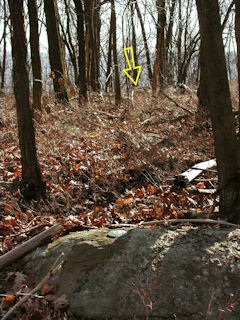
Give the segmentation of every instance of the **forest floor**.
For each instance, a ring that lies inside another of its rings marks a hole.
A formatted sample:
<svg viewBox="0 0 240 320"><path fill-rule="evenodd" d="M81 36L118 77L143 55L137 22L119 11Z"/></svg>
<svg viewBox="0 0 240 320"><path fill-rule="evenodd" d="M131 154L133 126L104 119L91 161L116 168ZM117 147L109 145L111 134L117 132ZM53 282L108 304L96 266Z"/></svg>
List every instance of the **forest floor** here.
<svg viewBox="0 0 240 320"><path fill-rule="evenodd" d="M150 90L137 89L132 93L125 93L122 104L116 108L113 95L90 94L89 104L79 107L77 99L73 98L70 105L55 103L53 98L47 95L43 96L43 111L35 113L36 142L39 161L43 177L47 185L47 200L27 203L21 198L18 187L21 176L20 153L18 143L16 113L13 95L6 95L1 98L2 116L1 123L1 147L2 151L0 159L1 177L0 218L0 253L3 254L52 225L59 223L63 226L62 235L72 231L113 226L124 223L135 224L145 221L176 218L185 218L203 212L211 212L210 218L217 218L217 206L212 210L215 203L214 195L200 192L199 189L217 189L217 177L216 170L205 171L186 187L177 186L175 177L196 164L214 158L214 143L209 119L197 112L197 97L195 92L183 94L170 90L166 91L178 104L189 110L191 114L178 107L164 96L152 97ZM237 98L233 95L234 105Z"/></svg>

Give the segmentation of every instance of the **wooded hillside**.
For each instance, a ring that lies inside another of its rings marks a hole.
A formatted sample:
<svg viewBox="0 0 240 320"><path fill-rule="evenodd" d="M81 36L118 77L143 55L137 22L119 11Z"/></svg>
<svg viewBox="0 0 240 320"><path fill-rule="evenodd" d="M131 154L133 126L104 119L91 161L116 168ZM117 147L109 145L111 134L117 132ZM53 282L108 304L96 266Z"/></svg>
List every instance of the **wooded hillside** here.
<svg viewBox="0 0 240 320"><path fill-rule="evenodd" d="M99 228L144 225L153 228L164 220L173 220L177 223L199 223L240 224L240 155L239 150L240 70L240 0L227 1L213 0L158 0L154 1L138 0L27 0L0 0L0 22L1 140L0 251L3 255L57 223L62 227L56 236L66 235L70 232Z"/></svg>

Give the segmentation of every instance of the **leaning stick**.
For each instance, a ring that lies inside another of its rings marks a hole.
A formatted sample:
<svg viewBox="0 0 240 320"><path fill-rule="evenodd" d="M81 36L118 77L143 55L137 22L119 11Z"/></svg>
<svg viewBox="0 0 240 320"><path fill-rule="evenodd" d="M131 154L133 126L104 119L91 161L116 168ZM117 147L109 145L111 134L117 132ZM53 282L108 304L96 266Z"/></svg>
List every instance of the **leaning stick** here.
<svg viewBox="0 0 240 320"><path fill-rule="evenodd" d="M6 266L30 251L39 246L42 242L48 238L53 236L59 232L61 231L61 225L57 224L44 231L25 242L17 247L8 252L0 257L0 270Z"/></svg>
<svg viewBox="0 0 240 320"><path fill-rule="evenodd" d="M160 93L172 102L179 108L180 108L185 111L192 115L193 115L195 114L186 108L182 106L172 98L164 92L165 91L160 90Z"/></svg>

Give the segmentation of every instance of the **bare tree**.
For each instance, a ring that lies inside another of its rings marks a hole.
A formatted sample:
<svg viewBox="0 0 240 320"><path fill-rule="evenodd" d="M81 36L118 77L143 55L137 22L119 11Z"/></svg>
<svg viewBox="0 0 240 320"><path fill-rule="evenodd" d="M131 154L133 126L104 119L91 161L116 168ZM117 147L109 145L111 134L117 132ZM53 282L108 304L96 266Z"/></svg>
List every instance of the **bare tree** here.
<svg viewBox="0 0 240 320"><path fill-rule="evenodd" d="M30 35L31 57L32 64L33 82L33 109L37 108L37 109L41 110L41 102L42 86L41 67L41 63L39 47L39 39L38 18L38 14L36 0L28 0L28 11L29 17L30 31Z"/></svg>
<svg viewBox="0 0 240 320"><path fill-rule="evenodd" d="M112 58L112 48L113 30L113 17L111 14L110 24L108 40L108 47L107 64L106 81L105 89L106 93L110 85L111 81L111 76Z"/></svg>
<svg viewBox="0 0 240 320"><path fill-rule="evenodd" d="M237 61L238 79L238 101L239 111L240 109L240 0L235 0L235 34L237 46Z"/></svg>
<svg viewBox="0 0 240 320"><path fill-rule="evenodd" d="M219 185L218 189L220 197L220 216L232 222L239 223L240 219L240 169L239 146L234 126L234 122L232 110L232 106L229 85L228 81L226 63L223 44L218 2L217 0L196 0L200 27L202 52L207 68L207 84L209 89L210 105L210 112L215 142L215 150L218 168L218 177Z"/></svg>
<svg viewBox="0 0 240 320"><path fill-rule="evenodd" d="M159 80L160 88L163 84L163 64L165 59L164 48L164 31L165 29L166 17L165 0L157 0L156 2L158 14L157 31L156 57L154 67L153 80L153 84L152 89L154 94L155 93L157 89L158 83L158 78Z"/></svg>
<svg viewBox="0 0 240 320"><path fill-rule="evenodd" d="M178 82L182 82L180 79L181 70L182 52L182 39L183 27L182 10L182 0L179 0L178 3L179 3L178 10L178 25L179 23L178 31L177 48L177 56L178 74Z"/></svg>
<svg viewBox="0 0 240 320"><path fill-rule="evenodd" d="M206 61L203 57L204 55L205 54L201 51L205 49L200 45L199 53L200 67L200 81L198 91L198 96L199 100L198 105L198 110L205 113L209 111L210 97L209 98L207 79L207 68ZM222 33L226 25L230 14L234 4L234 0L232 2L227 9L227 11L224 17L223 22L221 26Z"/></svg>
<svg viewBox="0 0 240 320"><path fill-rule="evenodd" d="M100 89L100 84L99 80L100 76L100 42L101 24L101 15L100 17L101 8L100 4L97 4L96 2L96 6L94 12L94 22L95 20L94 29L94 33L95 47L94 45L95 53L95 61L96 59L95 66L95 82L96 90L99 91Z"/></svg>
<svg viewBox="0 0 240 320"><path fill-rule="evenodd" d="M113 36L112 34L113 44L112 48L113 52L114 70L115 82L114 80L115 92L115 98L116 104L119 104L121 101L121 91L119 73L118 61L117 52L117 44L116 25L116 21L115 4L115 0L111 0L111 10L112 28Z"/></svg>
<svg viewBox="0 0 240 320"><path fill-rule="evenodd" d="M135 29L134 16L134 3L132 0L130 3L131 18L132 36L132 44L133 50L135 57L135 65L138 66L137 46L136 33ZM133 78L135 79L137 78L138 70L139 69L134 69L133 72Z"/></svg>
<svg viewBox="0 0 240 320"><path fill-rule="evenodd" d="M4 89L5 84L5 80L6 62L6 57L7 53L6 49L7 41L7 28L8 22L7 11L6 0L3 0L3 4L4 18L3 33L2 37L3 41L3 55L1 71L1 88Z"/></svg>
<svg viewBox="0 0 240 320"><path fill-rule="evenodd" d="M46 23L48 39L49 51L49 57L51 68L51 75L53 79L54 89L57 99L65 101L68 101L68 96L67 92L65 79L66 77L65 72L65 68L63 59L63 55L60 35L59 28L59 17L57 4L56 0L44 0L44 7L46 18Z"/></svg>
<svg viewBox="0 0 240 320"><path fill-rule="evenodd" d="M172 0L171 6L169 11L169 21L166 33L166 41L165 46L166 54L167 66L166 75L168 79L168 81L172 82L173 80L172 60L173 58L172 50L173 46L173 30L174 20L174 16L176 5L176 0Z"/></svg>
<svg viewBox="0 0 240 320"><path fill-rule="evenodd" d="M73 39L73 35L75 31L75 28L72 32L71 19L72 19L71 15L70 0L64 0L64 6L66 17L66 28L64 28L64 26L60 18L60 22L62 39L68 51L69 56L72 64L74 75L74 81L77 86L78 83L78 71L77 60L76 47Z"/></svg>
<svg viewBox="0 0 240 320"><path fill-rule="evenodd" d="M25 199L37 199L45 197L46 187L43 181L37 158L36 152L35 135L32 117L32 112L29 101L29 75L27 67L27 47L24 24L23 4L23 0L8 0L9 5L12 30L12 47L13 69L14 92L16 101L18 126L19 144L21 153L22 175L20 186L21 192Z"/></svg>
<svg viewBox="0 0 240 320"><path fill-rule="evenodd" d="M79 0L74 0L76 13L77 17L77 28L78 48L78 55L79 75L79 100L81 105L83 101L87 99L87 86L86 71L86 67L85 52L86 52L85 47L85 43L84 22L84 16L82 2Z"/></svg>
<svg viewBox="0 0 240 320"><path fill-rule="evenodd" d="M141 12L138 5L137 0L135 0L135 6L137 13L140 24L141 25L142 35L144 43L145 55L146 53L147 67L149 80L152 86L152 80L153 76L152 73L151 64L150 53L148 45L147 38L144 25L143 19L141 13Z"/></svg>

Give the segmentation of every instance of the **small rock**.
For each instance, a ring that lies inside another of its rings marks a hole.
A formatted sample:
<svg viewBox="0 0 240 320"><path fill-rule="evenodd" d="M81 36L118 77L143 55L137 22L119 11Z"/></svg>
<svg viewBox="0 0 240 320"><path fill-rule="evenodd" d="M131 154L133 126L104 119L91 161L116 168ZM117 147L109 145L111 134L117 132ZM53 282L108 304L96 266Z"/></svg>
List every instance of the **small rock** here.
<svg viewBox="0 0 240 320"><path fill-rule="evenodd" d="M114 230L109 232L107 235L107 237L114 238L118 238L122 236L127 233L127 231L120 229L116 230Z"/></svg>

